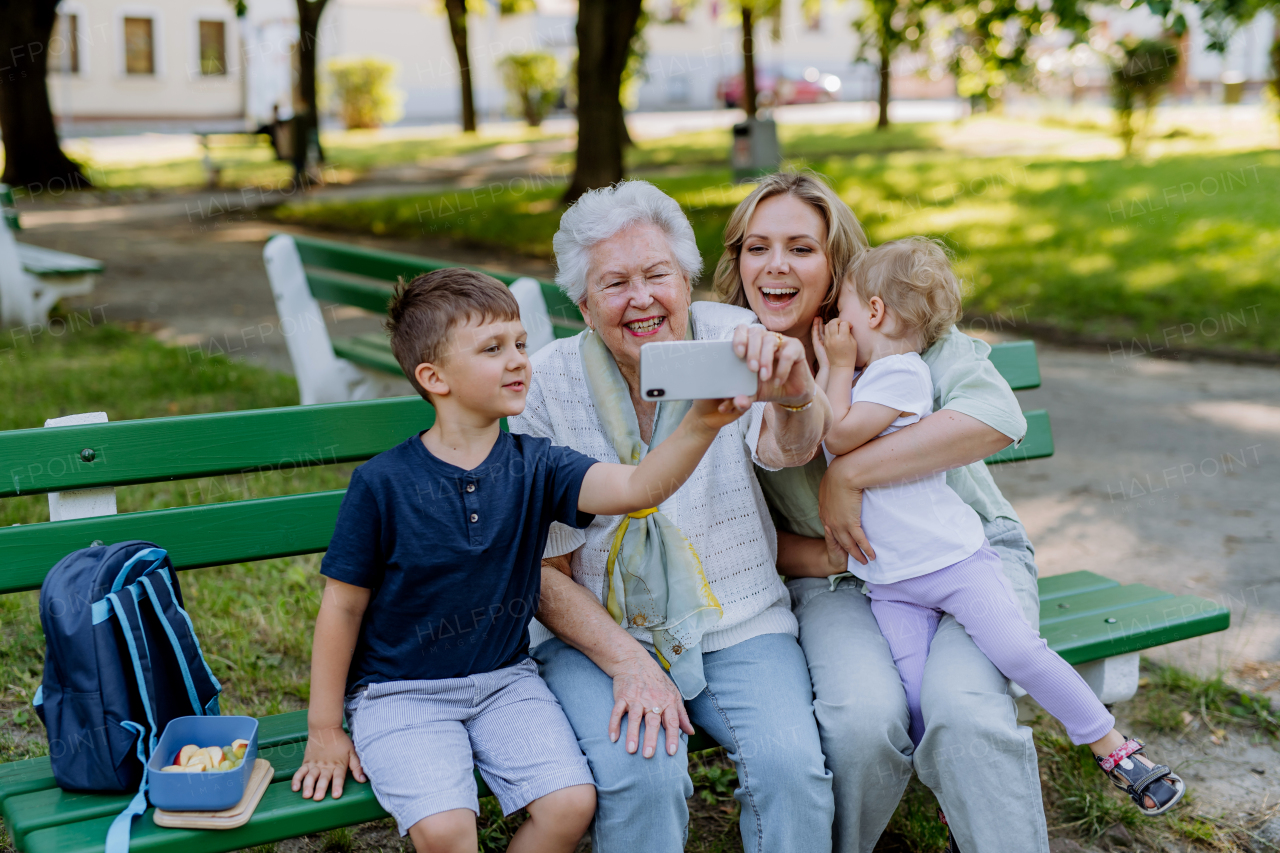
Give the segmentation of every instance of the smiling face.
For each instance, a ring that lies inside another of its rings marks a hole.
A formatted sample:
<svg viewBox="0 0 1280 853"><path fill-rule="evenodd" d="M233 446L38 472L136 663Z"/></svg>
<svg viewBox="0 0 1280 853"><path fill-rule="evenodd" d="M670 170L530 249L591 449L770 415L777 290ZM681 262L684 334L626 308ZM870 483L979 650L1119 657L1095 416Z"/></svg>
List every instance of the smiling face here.
<svg viewBox="0 0 1280 853"><path fill-rule="evenodd" d="M524 411L531 366L525 350L526 335L520 320L482 321L473 317L451 329L445 355L435 364L421 364L414 373L420 385L430 393L434 404L454 406L463 412L491 420L517 415Z"/></svg>
<svg viewBox="0 0 1280 853"><path fill-rule="evenodd" d="M585 299L579 306L585 321L600 335L629 383L637 382L640 347L647 343L685 339L691 295L689 281L680 267L665 235L658 227L648 224L635 224L594 245L589 251Z"/></svg>
<svg viewBox="0 0 1280 853"><path fill-rule="evenodd" d="M828 258L826 254L827 226L820 212L809 204L789 194L783 193L761 201L756 207L748 223L738 263L747 302L766 328L807 341L811 324L832 285Z"/></svg>

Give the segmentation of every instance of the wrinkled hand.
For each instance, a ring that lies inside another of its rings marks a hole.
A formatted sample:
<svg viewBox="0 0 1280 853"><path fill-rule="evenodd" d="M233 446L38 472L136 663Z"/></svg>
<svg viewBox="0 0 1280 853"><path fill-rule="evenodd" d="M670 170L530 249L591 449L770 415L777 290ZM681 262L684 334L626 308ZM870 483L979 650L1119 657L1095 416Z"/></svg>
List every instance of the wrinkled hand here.
<svg viewBox="0 0 1280 853"><path fill-rule="evenodd" d="M833 540L859 563L864 565L875 558L875 554L861 526L862 489L848 487L839 476L834 476L830 468L821 481L819 490L820 516L826 537Z"/></svg>
<svg viewBox="0 0 1280 853"><path fill-rule="evenodd" d="M613 677L615 703L609 722L609 734L611 742L616 742L620 736L622 716L627 715L626 749L628 753L635 753L639 747L639 732L641 720L646 724L642 754L646 759L654 755L660 726L666 730L667 753L674 756L678 747L680 729L691 735L694 731L679 692L675 685L657 662L645 652L638 655Z"/></svg>
<svg viewBox="0 0 1280 853"><path fill-rule="evenodd" d="M847 321L837 318L830 321L822 331L822 344L825 351L826 358L831 366L850 368L856 367L858 346L853 334L852 326Z"/></svg>
<svg viewBox="0 0 1280 853"><path fill-rule="evenodd" d="M848 553L837 541L830 530L824 527L824 531L826 550L826 558L827 562L825 567L828 571L828 575L842 574L848 571Z"/></svg>
<svg viewBox="0 0 1280 853"><path fill-rule="evenodd" d="M759 325L739 325L735 330L734 337L735 353L748 362L749 368L759 374L759 387L755 397L740 396L734 399L735 406L747 407L754 401L776 402L794 406L803 405L813 399L815 384L807 363L803 346L797 339L771 332Z"/></svg>
<svg viewBox="0 0 1280 853"><path fill-rule="evenodd" d="M350 737L339 725L335 728L309 729L304 761L292 778L292 791L301 791L304 798L320 801L324 799L326 788L332 787L332 798L341 797L347 769L351 770L353 777L360 782L365 782L366 778Z"/></svg>

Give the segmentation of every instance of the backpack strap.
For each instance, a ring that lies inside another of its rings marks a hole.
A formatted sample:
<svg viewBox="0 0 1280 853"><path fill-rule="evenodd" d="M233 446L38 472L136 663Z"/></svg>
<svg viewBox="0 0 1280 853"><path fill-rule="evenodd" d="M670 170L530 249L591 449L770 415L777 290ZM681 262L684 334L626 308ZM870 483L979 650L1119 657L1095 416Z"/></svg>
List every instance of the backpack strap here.
<svg viewBox="0 0 1280 853"><path fill-rule="evenodd" d="M162 584L153 584L150 576L142 576L138 582L144 587L159 622L170 643L182 673L185 687L195 715L206 715L211 707L216 708L216 700L221 688L205 661L188 617L174 626L178 615L187 616L172 594L168 569L155 573L166 581ZM198 677L206 695L212 693L209 706L202 702L195 681ZM197 657L204 666L204 672L192 673L192 663Z"/></svg>
<svg viewBox="0 0 1280 853"><path fill-rule="evenodd" d="M141 699L147 718L149 736L148 740L147 755L154 749L158 736L153 702L149 694L147 685L152 683L150 659L142 626L141 614L136 601L128 588L119 592L108 593L107 598L119 620L129 653ZM131 620L127 609L121 600L121 594L127 595L130 601L135 619Z"/></svg>
<svg viewBox="0 0 1280 853"><path fill-rule="evenodd" d="M107 834L104 853L129 853L132 818L142 815L147 809L147 792L149 787L148 768L143 727L131 721L123 721L122 726L138 733L136 748L137 757L143 764L143 774L141 783L138 791L124 810L113 819Z"/></svg>
<svg viewBox="0 0 1280 853"><path fill-rule="evenodd" d="M144 560L153 560L152 565L145 569L142 574L148 573L155 570L164 560L168 552L160 548L154 547L139 551L130 558L119 571L111 587L111 592L117 592L124 586L124 582L130 572L137 563Z"/></svg>

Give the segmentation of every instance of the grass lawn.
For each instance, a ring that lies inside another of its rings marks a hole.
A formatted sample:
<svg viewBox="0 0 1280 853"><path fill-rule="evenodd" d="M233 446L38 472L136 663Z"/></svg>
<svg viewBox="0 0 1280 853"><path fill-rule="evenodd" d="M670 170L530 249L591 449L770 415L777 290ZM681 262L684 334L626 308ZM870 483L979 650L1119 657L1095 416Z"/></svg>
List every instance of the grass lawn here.
<svg viewBox="0 0 1280 853"><path fill-rule="evenodd" d="M1280 354L1280 192L1280 151L1181 153L1148 160L1066 159L1058 156L982 158L938 146L939 126L907 125L881 136L864 127L783 127L783 147L794 165L810 167L829 177L863 222L873 243L921 233L943 239L956 253L958 268L970 286L968 315L998 315L1135 350L1208 348ZM471 246L501 247L548 259L561 210L558 199L564 185L548 180L507 183L506 188L342 202L302 201L275 209L278 220L343 231L412 237L443 236ZM634 175L649 178L680 201L691 219L708 272L721 255L723 227L733 207L750 189L731 183L728 168L717 167L728 145L726 132L707 132L642 143L630 156Z"/></svg>
<svg viewBox="0 0 1280 853"><path fill-rule="evenodd" d="M11 402L0 411L0 429L38 428L48 416L104 409L112 420L297 404L296 386L291 378L221 357L192 362L184 350L165 347L146 335L106 325L0 348L0 398ZM222 705L225 713L272 714L307 706L310 642L322 584L317 555L183 572L181 580L190 613L211 667L225 688ZM1093 767L1086 749L1071 746L1057 723L1043 716L1034 723L1049 825L1089 839L1119 822L1157 848L1160 838L1193 839L1225 851L1232 840L1242 840L1238 828L1198 814L1192 800L1163 820L1141 822ZM1170 667L1148 667L1146 685L1135 701L1122 707L1138 733L1179 731L1188 709L1204 719L1206 730L1220 727L1240 737L1273 739L1280 734L1280 723L1266 702L1236 691L1217 679L1197 679ZM29 708L43 669L43 641L39 625L36 592L0 596L0 686L0 762L46 753L43 728ZM223 477L118 488L119 511L123 512L343 487L354 466L347 464L250 477ZM698 755L691 769L695 784L689 851L740 851L734 768L720 751ZM932 793L913 780L877 851L937 853L945 841ZM303 850L372 851L400 843L382 822L311 838ZM44 496L0 500L0 525L42 522L49 518ZM483 850L502 850L519 820L503 820L493 801L485 801L481 837ZM84 380L91 365L93 381Z"/></svg>

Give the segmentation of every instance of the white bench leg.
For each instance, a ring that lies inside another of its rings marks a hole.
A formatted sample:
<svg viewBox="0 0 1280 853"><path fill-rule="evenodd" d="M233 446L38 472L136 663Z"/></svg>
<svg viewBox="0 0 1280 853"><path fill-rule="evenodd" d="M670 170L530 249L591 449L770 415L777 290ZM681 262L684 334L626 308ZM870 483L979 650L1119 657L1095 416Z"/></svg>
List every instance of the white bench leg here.
<svg viewBox="0 0 1280 853"><path fill-rule="evenodd" d="M1112 657L1073 666L1103 704L1109 705L1128 700L1134 696L1138 687L1139 673L1140 653L1136 652ZM1016 700L1029 694L1019 685L1010 681L1010 695Z"/></svg>
<svg viewBox="0 0 1280 853"><path fill-rule="evenodd" d="M280 319L281 328L297 379L301 405L371 399L379 395L379 386L353 364L335 355L319 304L308 288L304 267L295 243L290 235L277 235L268 241L264 249L264 261Z"/></svg>
<svg viewBox="0 0 1280 853"><path fill-rule="evenodd" d="M51 521L58 521L117 514L115 487L104 487L60 492L52 492L48 494ZM44 427L54 427L108 422L108 415L104 412L94 412L66 416L46 420Z"/></svg>

